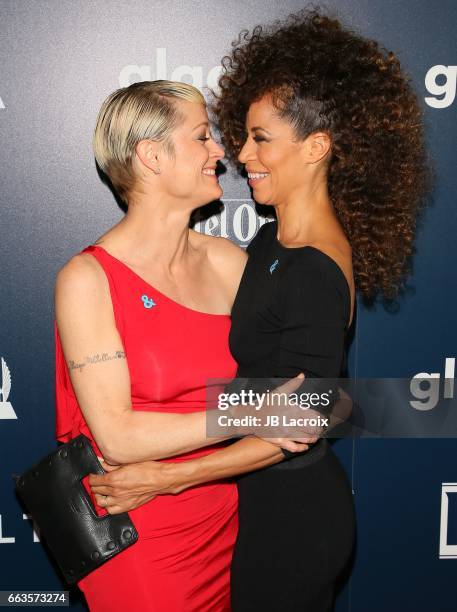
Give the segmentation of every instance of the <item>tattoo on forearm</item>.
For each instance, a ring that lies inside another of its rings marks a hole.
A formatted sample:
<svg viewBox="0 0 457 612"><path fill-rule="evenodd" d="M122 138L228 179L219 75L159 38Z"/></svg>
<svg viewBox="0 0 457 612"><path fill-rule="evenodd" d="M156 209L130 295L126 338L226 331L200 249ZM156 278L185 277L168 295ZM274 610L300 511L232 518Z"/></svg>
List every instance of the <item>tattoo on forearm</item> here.
<svg viewBox="0 0 457 612"><path fill-rule="evenodd" d="M107 353L98 354L91 356L86 356L83 362L78 363L72 360L68 361L68 366L69 370L79 369L81 373L82 370L86 365L109 361L115 359L121 359L126 357L125 352L123 351L116 351L114 354L110 355Z"/></svg>

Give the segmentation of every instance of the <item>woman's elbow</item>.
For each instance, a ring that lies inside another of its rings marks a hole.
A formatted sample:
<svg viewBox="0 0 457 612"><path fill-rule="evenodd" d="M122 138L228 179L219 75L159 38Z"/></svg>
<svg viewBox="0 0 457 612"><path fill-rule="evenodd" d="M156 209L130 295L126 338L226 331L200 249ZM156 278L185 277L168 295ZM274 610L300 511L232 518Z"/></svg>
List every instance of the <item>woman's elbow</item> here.
<svg viewBox="0 0 457 612"><path fill-rule="evenodd" d="M104 460L111 464L116 465L132 463L142 460L138 452L137 446L133 440L129 438L125 431L115 435L107 436L104 440L97 444L103 456Z"/></svg>
<svg viewBox="0 0 457 612"><path fill-rule="evenodd" d="M118 465L122 462L120 461L122 453L118 453L118 445L108 440L101 440L100 438L96 438L96 443L99 450L101 454L103 459L108 463L114 465Z"/></svg>
<svg viewBox="0 0 457 612"><path fill-rule="evenodd" d="M119 427L105 428L105 430L94 437L98 447L105 461L110 464L116 465L130 463L138 461L135 442L129 434L129 430L128 425L124 424Z"/></svg>

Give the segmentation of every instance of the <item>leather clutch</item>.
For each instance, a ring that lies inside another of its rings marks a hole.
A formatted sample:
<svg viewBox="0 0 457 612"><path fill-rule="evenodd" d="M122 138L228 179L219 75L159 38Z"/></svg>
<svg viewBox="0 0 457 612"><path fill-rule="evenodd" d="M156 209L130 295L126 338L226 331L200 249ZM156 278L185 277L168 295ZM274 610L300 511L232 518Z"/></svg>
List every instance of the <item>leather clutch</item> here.
<svg viewBox="0 0 457 612"><path fill-rule="evenodd" d="M89 495L80 480L90 473L104 473L88 438L82 434L57 449L21 475L15 477L17 494L32 516L40 531L41 536L45 541L68 583L73 584L137 541L138 534L128 514L98 516Z"/></svg>

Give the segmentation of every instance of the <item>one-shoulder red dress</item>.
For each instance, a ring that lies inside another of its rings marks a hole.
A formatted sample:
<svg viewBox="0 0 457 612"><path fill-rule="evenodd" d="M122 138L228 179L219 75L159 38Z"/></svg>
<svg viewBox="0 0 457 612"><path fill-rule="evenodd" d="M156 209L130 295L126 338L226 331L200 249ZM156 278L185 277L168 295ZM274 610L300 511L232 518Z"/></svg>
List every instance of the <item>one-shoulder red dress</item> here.
<svg viewBox="0 0 457 612"><path fill-rule="evenodd" d="M91 611L98 612L220 612L230 610L229 596L230 566L238 525L236 484L232 481L222 480L190 488L177 495L161 495L129 513L139 533L138 541L80 581L78 585L84 593ZM103 268L108 279L116 325L123 343L130 374L132 406L134 410L176 413L188 413L205 409L207 379L235 377L236 364L229 351L228 340L230 317L199 312L181 305L158 291L122 262L97 245L91 245L82 251L93 255ZM96 452L101 455L79 408L62 350L58 330L55 324L57 440L65 442L82 433L91 439ZM184 461L211 453L223 447L225 443L219 443L163 461Z"/></svg>

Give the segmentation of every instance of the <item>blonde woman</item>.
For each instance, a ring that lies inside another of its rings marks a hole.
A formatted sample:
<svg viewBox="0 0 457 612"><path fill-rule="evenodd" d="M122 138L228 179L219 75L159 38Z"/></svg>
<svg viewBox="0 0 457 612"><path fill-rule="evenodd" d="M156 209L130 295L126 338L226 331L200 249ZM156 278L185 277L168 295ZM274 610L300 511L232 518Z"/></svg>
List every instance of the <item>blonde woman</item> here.
<svg viewBox="0 0 457 612"><path fill-rule="evenodd" d="M95 451L110 463L123 464L158 459L165 477L172 465L207 456L219 450L223 462L224 439L206 439L205 404L207 378L234 377L237 367L228 348L231 308L246 261L245 252L228 241L204 236L188 228L191 211L222 196L214 169L224 150L211 138L204 100L198 90L187 84L157 81L136 84L111 94L100 109L94 137L95 158L129 208L124 218L94 243L72 258L58 273L55 296L57 439L65 442L82 433L91 438ZM163 496L130 512L140 540L78 582L92 611L157 610L169 612L229 611L229 569L237 531L237 491L235 483L221 479L189 489L173 496ZM231 446L231 461L237 473L280 461L283 456L280 445L294 451L308 448L304 441L277 440L273 443L250 436Z"/></svg>

